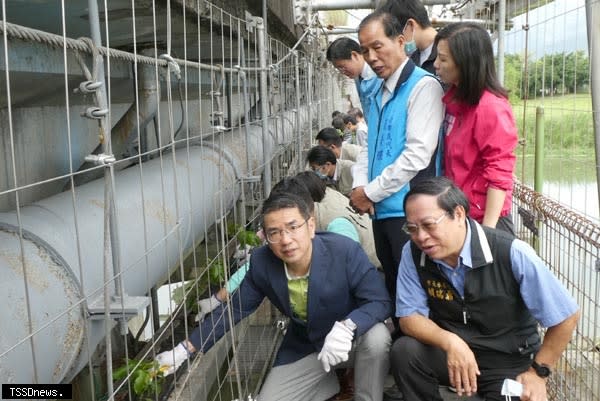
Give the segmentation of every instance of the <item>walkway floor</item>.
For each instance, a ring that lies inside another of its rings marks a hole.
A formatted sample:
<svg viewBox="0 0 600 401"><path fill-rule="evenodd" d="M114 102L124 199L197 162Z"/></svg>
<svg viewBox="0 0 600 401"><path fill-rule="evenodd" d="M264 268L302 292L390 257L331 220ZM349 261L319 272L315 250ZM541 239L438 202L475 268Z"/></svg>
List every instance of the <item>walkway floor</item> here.
<svg viewBox="0 0 600 401"><path fill-rule="evenodd" d="M392 376L388 375L386 379L385 386L384 397L383 401L399 401L403 400L402 396L395 387L394 381ZM455 393L451 391L445 386L440 386L440 393L444 401L484 401L481 397L477 396L467 397L460 397Z"/></svg>

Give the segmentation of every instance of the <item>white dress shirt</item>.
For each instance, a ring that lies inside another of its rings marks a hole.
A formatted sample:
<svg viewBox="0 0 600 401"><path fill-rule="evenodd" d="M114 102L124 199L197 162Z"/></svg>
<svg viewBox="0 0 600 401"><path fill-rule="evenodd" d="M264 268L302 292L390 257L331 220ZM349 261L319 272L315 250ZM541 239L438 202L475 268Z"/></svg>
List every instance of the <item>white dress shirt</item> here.
<svg viewBox="0 0 600 401"><path fill-rule="evenodd" d="M368 175L368 149L365 147L358 157L353 169L353 187L364 186L366 196L374 203L378 202L397 192L421 171L427 167L438 144L439 131L443 121L445 108L442 102L443 90L439 82L433 76L426 76L417 82L409 96L406 126L406 139L405 148L393 163L384 168L380 175L369 182ZM383 87L393 92L402 71L408 59L385 81ZM369 132L370 137L375 138L378 132Z"/></svg>

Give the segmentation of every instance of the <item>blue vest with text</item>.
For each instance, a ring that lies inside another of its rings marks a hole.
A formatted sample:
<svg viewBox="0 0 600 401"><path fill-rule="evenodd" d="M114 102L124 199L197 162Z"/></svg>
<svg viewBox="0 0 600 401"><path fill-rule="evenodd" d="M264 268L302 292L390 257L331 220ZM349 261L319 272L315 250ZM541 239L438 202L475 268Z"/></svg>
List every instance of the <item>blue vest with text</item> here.
<svg viewBox="0 0 600 401"><path fill-rule="evenodd" d="M416 84L425 76L430 74L418 67L409 59L403 70L393 93L385 105L381 108L383 89L383 84L376 95L372 97L368 117L368 130L369 134L368 147L368 175L369 181L380 175L385 168L396 160L404 150L406 141L406 129L408 105L409 98ZM404 217L403 203L405 195L410 189L410 183L407 183L397 192L379 202L375 203L375 213L372 219L382 219L394 217ZM419 179L438 175L439 159L439 145L437 150L434 154L429 166L417 175Z"/></svg>

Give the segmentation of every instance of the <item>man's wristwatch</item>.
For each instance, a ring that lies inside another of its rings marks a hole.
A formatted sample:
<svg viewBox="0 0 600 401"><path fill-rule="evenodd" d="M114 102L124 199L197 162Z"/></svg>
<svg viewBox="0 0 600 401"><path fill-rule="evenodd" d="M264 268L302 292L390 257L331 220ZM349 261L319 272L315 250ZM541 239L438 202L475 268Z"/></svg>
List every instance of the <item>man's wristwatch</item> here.
<svg viewBox="0 0 600 401"><path fill-rule="evenodd" d="M539 364L534 360L533 360L531 365L537 375L542 378L548 378L551 374L552 373L551 369L548 365L541 363L543 364Z"/></svg>

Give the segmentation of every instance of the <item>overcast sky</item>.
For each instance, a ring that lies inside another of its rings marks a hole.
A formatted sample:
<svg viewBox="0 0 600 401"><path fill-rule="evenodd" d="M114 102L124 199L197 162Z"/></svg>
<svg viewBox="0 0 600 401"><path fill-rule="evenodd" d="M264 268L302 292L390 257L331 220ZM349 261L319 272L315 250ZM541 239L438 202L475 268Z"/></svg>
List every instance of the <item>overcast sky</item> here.
<svg viewBox="0 0 600 401"><path fill-rule="evenodd" d="M587 39L585 5L585 0L556 0L549 4L530 11L529 16L529 52L538 57L548 54L566 52L571 52L575 50L584 50L587 54ZM513 18L513 27L506 37L506 54L523 53L525 40L525 31L521 28L525 23L525 15Z"/></svg>
<svg viewBox="0 0 600 401"><path fill-rule="evenodd" d="M532 10L529 14L529 29L528 52L538 57L548 54L574 51L579 50L588 51L585 9L585 0L556 0L546 5ZM525 32L522 27L525 23L525 14L512 19L513 27L506 35L506 54L523 53L525 46ZM347 10L348 16L348 26L356 27L359 23L371 10Z"/></svg>

